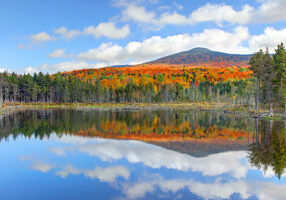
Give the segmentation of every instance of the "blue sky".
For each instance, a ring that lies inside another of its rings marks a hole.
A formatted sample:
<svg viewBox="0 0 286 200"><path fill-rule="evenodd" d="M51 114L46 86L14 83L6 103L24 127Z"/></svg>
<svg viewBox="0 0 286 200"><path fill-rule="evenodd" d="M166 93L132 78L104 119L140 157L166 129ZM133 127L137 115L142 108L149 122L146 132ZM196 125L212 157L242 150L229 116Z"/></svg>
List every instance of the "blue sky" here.
<svg viewBox="0 0 286 200"><path fill-rule="evenodd" d="M1 142L0 155L6 159L0 160L0 172L1 178L0 185L2 190L0 194L1 199L17 199L22 198L39 199L78 199L78 195L84 194L86 199L94 199L95 196L101 199L156 199L164 197L164 199L259 199L263 200L274 199L285 199L285 173L280 180L275 175L273 170L270 166L266 170L254 168L247 160L248 151L230 151L218 153L214 153L204 157L196 157L139 141L117 140L98 138L93 138L65 135L59 138L55 134L51 134L48 139L39 140L34 137L29 138L19 137L14 141L12 136L7 140ZM21 184L24 180L28 184ZM34 192L36 187L38 193Z"/></svg>
<svg viewBox="0 0 286 200"><path fill-rule="evenodd" d="M233 1L211 0L128 0L109 0L105 1L93 0L51 0L47 1L31 0L0 0L0 69L22 73L31 73L40 71L52 73L84 68L95 68L110 65L140 63L181 51L187 50L198 46L231 53L251 53L267 46L273 51L276 45L281 42L286 42L286 0L237 0Z"/></svg>

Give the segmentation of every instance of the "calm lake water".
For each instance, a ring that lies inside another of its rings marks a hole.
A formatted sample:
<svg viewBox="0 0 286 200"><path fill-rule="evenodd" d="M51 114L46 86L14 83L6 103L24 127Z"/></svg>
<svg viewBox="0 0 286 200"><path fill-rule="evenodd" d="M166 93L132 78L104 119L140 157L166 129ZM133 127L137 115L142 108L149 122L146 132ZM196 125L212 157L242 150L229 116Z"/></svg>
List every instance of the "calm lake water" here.
<svg viewBox="0 0 286 200"><path fill-rule="evenodd" d="M285 175L286 159L285 121L271 121L242 117L227 116L216 112L167 110L157 111L135 111L55 110L32 110L16 112L9 115L0 117L0 194L0 200L37 200L110 199L114 200L119 199L258 199L267 200L274 199L281 200L286 199L286 180Z"/></svg>

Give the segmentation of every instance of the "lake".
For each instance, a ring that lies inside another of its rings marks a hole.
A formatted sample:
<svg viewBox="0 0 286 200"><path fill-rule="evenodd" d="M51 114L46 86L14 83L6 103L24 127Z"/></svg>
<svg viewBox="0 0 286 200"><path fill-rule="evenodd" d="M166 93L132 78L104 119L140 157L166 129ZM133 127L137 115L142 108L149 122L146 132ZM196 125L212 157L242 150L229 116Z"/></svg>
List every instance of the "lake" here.
<svg viewBox="0 0 286 200"><path fill-rule="evenodd" d="M55 110L30 110L14 112L8 115L0 116L0 193L0 200L40 200L107 199L258 199L266 200L273 199L286 199L286 180L285 176L286 158L285 121L257 119L247 117L230 115L212 111L186 110L114 110L110 111L54 109Z"/></svg>

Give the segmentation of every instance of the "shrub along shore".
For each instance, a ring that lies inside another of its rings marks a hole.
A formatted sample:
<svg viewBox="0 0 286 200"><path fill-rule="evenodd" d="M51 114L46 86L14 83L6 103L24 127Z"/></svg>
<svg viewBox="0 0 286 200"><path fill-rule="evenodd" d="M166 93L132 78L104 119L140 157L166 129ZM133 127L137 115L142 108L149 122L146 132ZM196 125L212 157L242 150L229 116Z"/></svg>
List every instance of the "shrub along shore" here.
<svg viewBox="0 0 286 200"><path fill-rule="evenodd" d="M270 113L268 108L262 109L250 108L243 105L232 105L225 103L213 103L209 102L191 103L128 103L42 103L36 102L38 103L6 103L2 105L2 108L0 108L0 115L6 114L17 111L21 110L38 109L91 109L103 111L110 110L168 110L166 109L173 110L171 109L180 110L192 110L197 109L202 110L222 112L228 114L240 115L254 117L272 119L286 119L286 116L283 109L278 110L274 110L274 113Z"/></svg>

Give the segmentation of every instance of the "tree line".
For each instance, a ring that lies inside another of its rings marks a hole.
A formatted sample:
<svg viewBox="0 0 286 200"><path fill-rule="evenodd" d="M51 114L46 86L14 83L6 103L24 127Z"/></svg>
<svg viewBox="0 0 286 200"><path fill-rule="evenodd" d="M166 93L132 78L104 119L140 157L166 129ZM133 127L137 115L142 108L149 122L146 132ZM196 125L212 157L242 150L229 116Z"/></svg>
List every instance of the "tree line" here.
<svg viewBox="0 0 286 200"><path fill-rule="evenodd" d="M51 76L48 74L44 75L43 73L34 74L33 76L29 74L19 75L14 74L16 73L9 74L5 72L0 76L0 102L85 102L90 101L89 97L91 92L95 89L94 85L86 81L81 81L80 79L70 76L66 77L59 73L55 75Z"/></svg>
<svg viewBox="0 0 286 200"><path fill-rule="evenodd" d="M139 135L143 138L151 137L170 136L170 138L192 138L196 139L201 138L225 138L237 140L245 139L250 142L249 146L248 157L249 161L253 166L265 171L269 168L273 170L279 179L285 173L286 165L286 121L239 117L229 117L218 112L211 112L196 110L192 110L188 113L183 110L175 110L174 112L164 111L155 111L133 112L124 111L120 112L97 111L87 110L51 110L32 110L20 111L0 116L0 142L3 140L16 139L20 137L44 139L49 137L54 134L60 137L64 135L79 135L103 137L107 138L113 136L113 138L119 138L127 134ZM180 144L180 150L184 153L186 146Z"/></svg>
<svg viewBox="0 0 286 200"><path fill-rule="evenodd" d="M284 101L285 111L286 114L286 52L285 47L283 43L278 45L278 46L273 55L270 54L267 47L266 51L260 50L254 54L250 60L250 68L253 72L253 75L256 79L256 87L255 92L256 90L255 101L255 107L257 108L261 106L266 107L268 106L270 113L274 113L273 112L274 107L281 107Z"/></svg>
<svg viewBox="0 0 286 200"><path fill-rule="evenodd" d="M270 112L273 112L274 107L281 108L284 103L286 113L286 53L284 45L280 43L272 56L267 50L265 51L261 50L253 55L249 62L250 68L240 67L217 68L199 67L135 67L113 68L88 69L50 75L41 73L18 75L14 73L11 74L5 73L0 74L0 103L5 102L58 102L69 103L86 102L90 103L97 102L112 102L110 103L138 102L213 102L244 105L250 107L269 107Z"/></svg>
<svg viewBox="0 0 286 200"><path fill-rule="evenodd" d="M57 102L70 103L87 102L91 103L96 102L100 103L103 102L119 103L128 102L193 102L204 101L215 102L239 101L239 97L244 97L242 102L248 102L246 96L250 97L244 90L247 86L247 80L223 81L216 84L209 82L208 80L197 83L190 82L188 88L179 83L171 84L167 84L163 82L164 78L163 74L154 75L155 81L159 80L157 84L148 83L144 84L143 83L137 84L133 81L130 81L123 86L113 87L108 87L102 84L101 79L88 80L84 80L72 75L68 75L60 73L52 75L40 73L19 75L14 73L10 74L5 72L0 75L0 102ZM236 95L236 99L232 98Z"/></svg>

